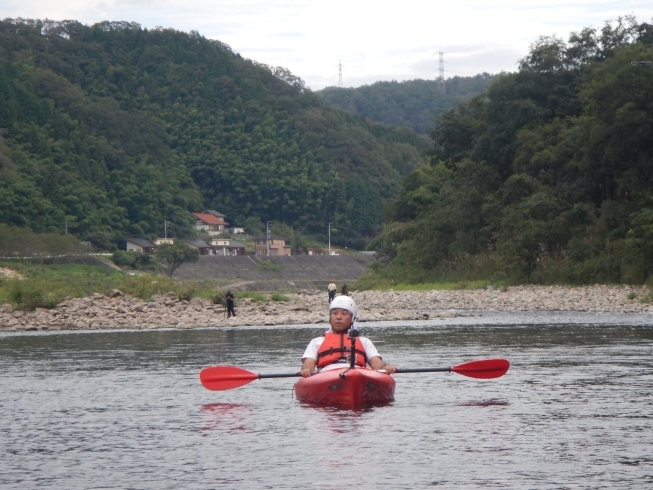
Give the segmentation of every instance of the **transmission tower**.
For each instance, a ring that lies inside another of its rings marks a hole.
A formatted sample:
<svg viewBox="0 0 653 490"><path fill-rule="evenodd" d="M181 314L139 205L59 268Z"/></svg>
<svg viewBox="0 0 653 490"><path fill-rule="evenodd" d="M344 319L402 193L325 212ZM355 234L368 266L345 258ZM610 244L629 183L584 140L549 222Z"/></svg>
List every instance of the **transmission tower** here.
<svg viewBox="0 0 653 490"><path fill-rule="evenodd" d="M442 93L444 94L446 93L445 89L444 68L444 54L443 52L439 52L439 80L441 87Z"/></svg>
<svg viewBox="0 0 653 490"><path fill-rule="evenodd" d="M338 87L342 88L343 87L342 70L342 64L340 59L339 61L339 72Z"/></svg>

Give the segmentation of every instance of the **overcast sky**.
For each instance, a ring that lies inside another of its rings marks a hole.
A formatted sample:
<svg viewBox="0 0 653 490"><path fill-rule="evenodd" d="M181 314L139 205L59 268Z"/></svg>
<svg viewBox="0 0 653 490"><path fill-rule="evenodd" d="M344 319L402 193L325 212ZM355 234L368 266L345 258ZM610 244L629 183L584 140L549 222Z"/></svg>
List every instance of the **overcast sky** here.
<svg viewBox="0 0 653 490"><path fill-rule="evenodd" d="M344 86L359 86L381 80L435 79L438 75L438 52L444 52L446 78L456 75L465 76L486 72L514 71L518 60L527 53L529 45L540 35L558 35L566 40L569 33L589 26L601 27L606 20L629 14L634 14L639 22L650 22L653 17L653 0L556 0L540 1L518 0L405 0L389 2L382 0L342 0L320 1L298 0L61 0L0 0L0 18L17 17L59 20L72 19L88 24L106 20L136 22L147 28L161 26L186 31L195 30L205 37L222 41L245 57L274 66L283 66L302 78L314 90L338 84L338 64L341 60Z"/></svg>

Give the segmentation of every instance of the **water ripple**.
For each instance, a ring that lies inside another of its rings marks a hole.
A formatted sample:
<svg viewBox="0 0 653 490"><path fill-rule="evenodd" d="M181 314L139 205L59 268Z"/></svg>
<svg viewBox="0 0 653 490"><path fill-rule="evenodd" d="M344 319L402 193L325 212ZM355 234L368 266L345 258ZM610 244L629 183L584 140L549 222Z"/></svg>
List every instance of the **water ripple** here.
<svg viewBox="0 0 653 490"><path fill-rule="evenodd" d="M397 376L396 400L390 405L351 410L303 405L292 398L293 379L260 379L235 390L213 393L202 388L197 378L201 367L230 363L259 373L294 372L305 343L322 330L313 326L190 331L118 332L11 335L0 336L0 486L4 489L43 488L137 488L141 489L294 488L301 485L319 489L341 488L354 484L361 488L643 488L653 483L653 460L650 449L653 438L653 327L638 316L498 314L447 322L366 325L363 333L374 339L387 361L406 368L448 366L479 358L506 357L513 363L507 375L494 380L478 380L455 374L426 373Z"/></svg>

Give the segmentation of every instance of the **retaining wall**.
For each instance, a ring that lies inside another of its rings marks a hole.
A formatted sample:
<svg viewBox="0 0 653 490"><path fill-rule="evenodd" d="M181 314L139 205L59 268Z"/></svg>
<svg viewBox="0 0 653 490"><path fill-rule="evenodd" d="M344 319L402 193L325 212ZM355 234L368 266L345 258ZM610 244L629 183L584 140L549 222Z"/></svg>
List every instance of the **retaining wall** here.
<svg viewBox="0 0 653 490"><path fill-rule="evenodd" d="M368 254L348 254L335 256L290 256L263 258L252 256L200 256L198 262L180 266L174 274L175 279L184 279L205 280L215 282L224 287L232 287L244 290L266 291L285 290L325 290L330 279L334 279L339 289L344 282L350 284L367 271L367 266L375 258Z"/></svg>

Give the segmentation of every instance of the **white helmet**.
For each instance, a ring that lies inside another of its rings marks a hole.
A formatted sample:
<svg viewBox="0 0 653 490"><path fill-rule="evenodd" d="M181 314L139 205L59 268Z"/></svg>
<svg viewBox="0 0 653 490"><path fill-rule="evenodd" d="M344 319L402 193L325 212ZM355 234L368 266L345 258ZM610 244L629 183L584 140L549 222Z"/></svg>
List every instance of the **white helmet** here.
<svg viewBox="0 0 653 490"><path fill-rule="evenodd" d="M349 311L352 315L352 323L355 319L357 314L357 308L355 303L353 299L345 295L339 295L332 300L330 304L329 312L333 309L343 309Z"/></svg>

